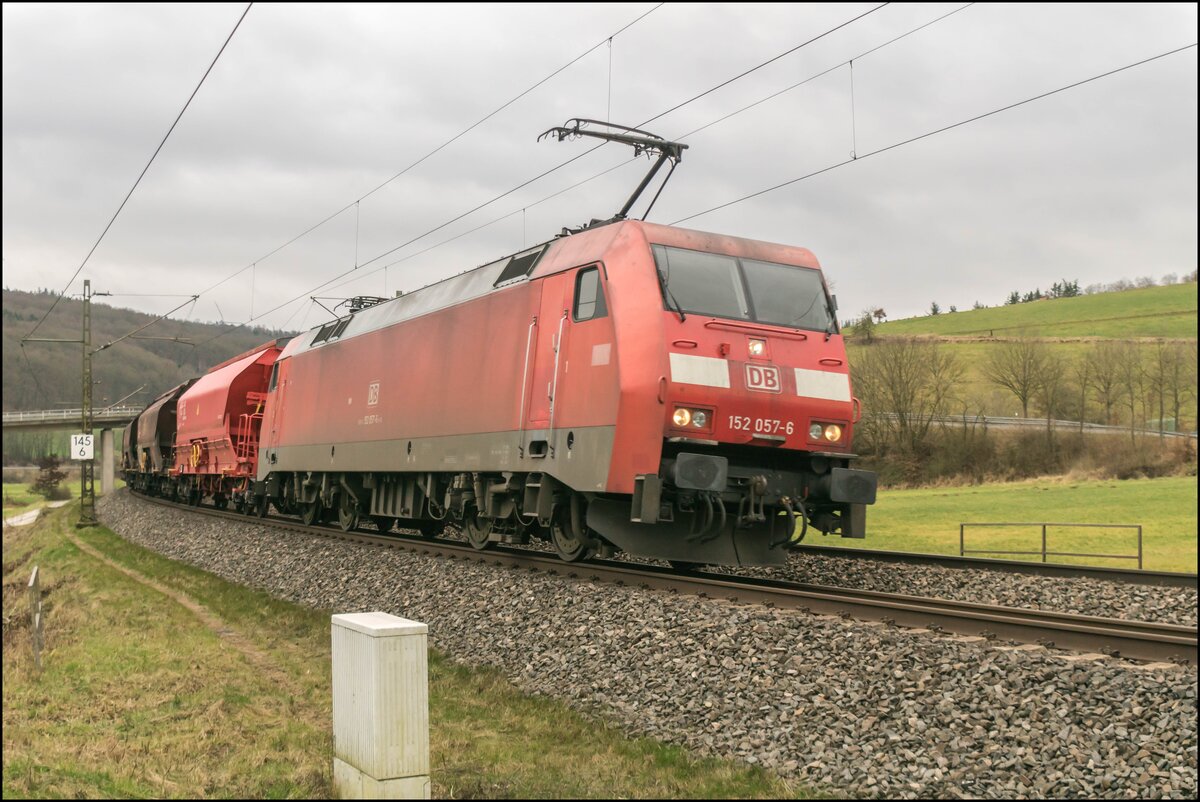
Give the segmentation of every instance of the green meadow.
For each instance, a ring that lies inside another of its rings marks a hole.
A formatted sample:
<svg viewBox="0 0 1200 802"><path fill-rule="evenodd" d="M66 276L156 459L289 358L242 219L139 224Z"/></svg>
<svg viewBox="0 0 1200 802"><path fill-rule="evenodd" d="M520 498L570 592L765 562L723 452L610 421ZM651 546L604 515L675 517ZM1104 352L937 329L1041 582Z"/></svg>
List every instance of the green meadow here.
<svg viewBox="0 0 1200 802"><path fill-rule="evenodd" d="M1140 524L1143 528L1144 569L1152 570L1197 572L1197 476L1137 480L1075 481L1054 478L1004 484L879 491L877 503L869 508L866 539L812 538L811 544L926 553L959 554L959 523ZM1049 551L1137 555L1136 530L1051 527L1047 535ZM1020 528L966 527L965 543L968 550L1038 551L1042 543L1040 526ZM1048 561L1136 568L1136 560L1053 557ZM1003 558L1040 560L1040 556L992 555Z"/></svg>

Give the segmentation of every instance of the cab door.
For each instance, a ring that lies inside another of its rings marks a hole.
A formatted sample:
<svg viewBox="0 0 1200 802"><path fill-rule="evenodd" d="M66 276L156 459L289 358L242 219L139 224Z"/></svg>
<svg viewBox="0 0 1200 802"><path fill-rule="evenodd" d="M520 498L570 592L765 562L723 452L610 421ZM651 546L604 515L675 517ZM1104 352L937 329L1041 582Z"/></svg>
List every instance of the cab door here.
<svg viewBox="0 0 1200 802"><path fill-rule="evenodd" d="M530 457L545 457L549 451L549 444L555 409L555 402L562 344L568 332L570 275L561 273L542 278L542 293L534 335L533 353L530 359L529 378L525 389L526 401L524 412L524 440L522 446Z"/></svg>

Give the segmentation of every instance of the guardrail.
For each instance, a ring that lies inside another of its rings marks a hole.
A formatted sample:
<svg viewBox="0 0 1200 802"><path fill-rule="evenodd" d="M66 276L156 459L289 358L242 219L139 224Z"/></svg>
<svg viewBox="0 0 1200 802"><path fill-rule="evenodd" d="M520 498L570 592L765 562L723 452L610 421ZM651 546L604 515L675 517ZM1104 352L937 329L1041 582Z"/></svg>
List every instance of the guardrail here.
<svg viewBox="0 0 1200 802"><path fill-rule="evenodd" d="M1137 560L1138 570L1143 567L1143 530L1141 525L1131 525L1072 523L1025 522L1027 523L960 523L960 555L973 554L1040 555L1043 563L1047 562L1047 556L1096 558ZM1047 527L1137 529L1137 556L1090 553L1053 552L1047 550ZM981 527L1041 527L1041 551L965 550L965 530L966 526Z"/></svg>
<svg viewBox="0 0 1200 802"><path fill-rule="evenodd" d="M1033 418L959 415L957 416L936 416L931 419L936 423L965 426L969 425L1025 428L1046 428L1048 421L1044 418ZM1107 434L1127 434L1132 430L1127 426L1119 426L1055 419L1051 419L1049 423L1052 428L1081 430L1088 432ZM1197 439L1197 432L1160 431L1156 429L1134 428L1133 433L1143 436L1159 436ZM898 416L894 413L873 413L878 417L894 419ZM869 417L872 413L868 413L864 417Z"/></svg>
<svg viewBox="0 0 1200 802"><path fill-rule="evenodd" d="M3 412L3 425L11 425L68 422L80 421L82 417L82 408L71 409ZM143 407L131 406L122 406L97 409L93 410L93 419L100 421L109 421L121 419L132 419L136 417L143 411Z"/></svg>

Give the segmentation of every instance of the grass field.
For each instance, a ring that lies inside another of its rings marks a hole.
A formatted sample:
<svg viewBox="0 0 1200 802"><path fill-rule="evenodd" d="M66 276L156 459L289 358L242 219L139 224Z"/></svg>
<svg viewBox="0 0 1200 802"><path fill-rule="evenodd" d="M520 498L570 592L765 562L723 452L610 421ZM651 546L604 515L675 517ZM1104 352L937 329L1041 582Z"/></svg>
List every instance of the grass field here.
<svg viewBox="0 0 1200 802"><path fill-rule="evenodd" d="M4 532L3 798L148 797L327 798L331 797L330 614L284 603L136 547L101 527L74 534L77 504L47 513L34 527L10 528ZM630 739L549 699L524 697L498 672L465 668L436 653L430 653L431 766L434 797L466 798L795 797L799 791L760 769L722 760L700 759L683 750L645 739ZM46 602L44 670L37 676L32 666L24 585L34 564L40 565ZM177 595L175 599L120 572L77 546L72 538Z"/></svg>
<svg viewBox="0 0 1200 802"><path fill-rule="evenodd" d="M1122 481L1072 481L1048 479L1006 484L907 490L880 490L876 504L868 510L867 537L863 540L815 537L805 541L811 544L931 553L958 554L960 522L1028 522L1142 524L1146 569L1197 572L1197 480L1196 476ZM1052 528L1048 532L1048 550L1057 551L1137 555L1136 530L1121 530ZM1040 550L1041 527L992 529L967 527L966 549ZM1050 561L1136 568L1136 561L1054 557Z"/></svg>
<svg viewBox="0 0 1200 802"><path fill-rule="evenodd" d="M31 492L29 483L4 483L3 488L3 518L9 518L14 517L44 504L45 500L42 496Z"/></svg>
<svg viewBox="0 0 1200 802"><path fill-rule="evenodd" d="M949 336L1012 336L1133 338L1145 337L1195 338L1197 334L1197 284L1190 283L1068 298L1050 299L1027 303L912 318L883 323L877 327L877 334L883 336L927 334Z"/></svg>

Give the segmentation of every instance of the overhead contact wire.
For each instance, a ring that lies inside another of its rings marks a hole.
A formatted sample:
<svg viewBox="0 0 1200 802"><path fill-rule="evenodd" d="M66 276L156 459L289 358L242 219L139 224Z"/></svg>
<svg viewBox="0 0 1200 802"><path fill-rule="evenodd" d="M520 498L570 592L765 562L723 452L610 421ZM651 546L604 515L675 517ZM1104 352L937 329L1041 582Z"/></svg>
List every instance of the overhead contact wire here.
<svg viewBox="0 0 1200 802"><path fill-rule="evenodd" d="M357 208L360 202L399 178L435 154L539 87L651 14L665 4L660 2L610 35L497 108L360 197L344 206L252 262L199 292L197 296L205 295L252 268L260 261L264 261L352 208ZM358 237L358 223L356 217L356 244L355 269L361 267L357 259ZM252 313L250 319L230 330L232 331L257 319ZM263 315L282 308L276 307ZM221 332L217 338L228 332Z"/></svg>
<svg viewBox="0 0 1200 802"><path fill-rule="evenodd" d="M142 171L97 240L50 307L26 337L31 337L38 329L53 310L90 259L119 215L147 172L217 62L253 4L251 1L246 8L209 66Z"/></svg>
<svg viewBox="0 0 1200 802"><path fill-rule="evenodd" d="M867 50L811 76L697 128L673 139L680 141L791 91L812 81L903 39L976 4L972 2L966 4ZM414 253L391 262L386 265L341 283L330 289L335 289L376 274L379 269L385 269L425 253L509 218L515 214L515 210L490 221ZM531 203L523 208L532 208L610 173L619 168L638 161L636 157L625 160L589 177Z"/></svg>
<svg viewBox="0 0 1200 802"><path fill-rule="evenodd" d="M363 267L389 255L505 197L603 147L605 143L601 143L563 162L469 210L435 227L360 264L358 268L345 271L263 313L260 317L268 315L320 290ZM676 105L640 124L645 125L679 109L772 63L844 27L873 13L890 4L883 3L824 32L720 83L712 88ZM210 342L251 322L246 320L204 342ZM507 218L514 213L510 213L495 221Z"/></svg>
<svg viewBox="0 0 1200 802"><path fill-rule="evenodd" d="M509 100L404 168L363 195L309 227L286 242L258 258L255 262L264 261L331 221L396 180L448 146L544 84L591 53L614 37L619 35L661 7L664 3L659 3L618 30ZM249 269L247 265L200 292L203 295L220 286Z"/></svg>
<svg viewBox="0 0 1200 802"><path fill-rule="evenodd" d="M933 136L1069 90L1184 51L1196 47L1198 43L1192 43L1076 82L1005 106L875 150L865 154L833 164L813 172L781 183L674 221L669 225L675 225L768 193L841 167Z"/></svg>

